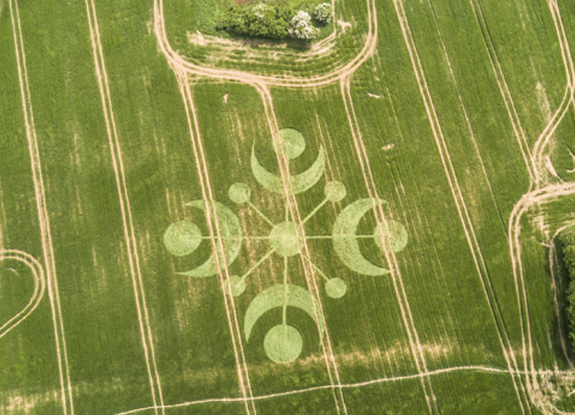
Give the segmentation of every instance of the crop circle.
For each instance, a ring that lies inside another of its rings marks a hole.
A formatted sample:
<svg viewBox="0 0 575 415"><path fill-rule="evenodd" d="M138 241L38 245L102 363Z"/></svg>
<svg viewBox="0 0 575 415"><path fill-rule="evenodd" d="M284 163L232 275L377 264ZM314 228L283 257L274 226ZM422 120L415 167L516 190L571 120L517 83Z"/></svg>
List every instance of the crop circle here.
<svg viewBox="0 0 575 415"><path fill-rule="evenodd" d="M344 280L340 278L333 278L326 282L325 287L326 292L328 296L334 299L338 299L344 296L347 290L347 286Z"/></svg>
<svg viewBox="0 0 575 415"><path fill-rule="evenodd" d="M303 348L303 341L300 332L292 326L288 325L277 325L270 330L266 335L264 341L264 349L268 357L273 361L277 363L288 363L293 361L299 357Z"/></svg>
<svg viewBox="0 0 575 415"><path fill-rule="evenodd" d="M271 248L275 250L280 256L287 257L293 256L299 253L301 248L301 244L298 240L298 235L297 228L294 222L290 221L282 222L274 226L269 236L269 241ZM300 240L303 236L299 235Z"/></svg>
<svg viewBox="0 0 575 415"><path fill-rule="evenodd" d="M228 195L233 202L237 204L243 204L249 201L251 195L251 191L248 185L244 183L235 183L229 188Z"/></svg>
<svg viewBox="0 0 575 415"><path fill-rule="evenodd" d="M324 191L327 199L332 202L338 202L342 200L346 195L347 191L345 185L341 182L337 181L333 181L326 184Z"/></svg>
<svg viewBox="0 0 575 415"><path fill-rule="evenodd" d="M164 235L164 243L169 252L176 256L184 256L193 253L201 243L202 237L199 227L193 222L187 220L183 220L174 223L169 226Z"/></svg>
<svg viewBox="0 0 575 415"><path fill-rule="evenodd" d="M306 147L305 140L302 134L298 130L291 128L288 128L280 130L280 134L282 138L283 145L283 149L288 159L294 159L298 157L302 154Z"/></svg>

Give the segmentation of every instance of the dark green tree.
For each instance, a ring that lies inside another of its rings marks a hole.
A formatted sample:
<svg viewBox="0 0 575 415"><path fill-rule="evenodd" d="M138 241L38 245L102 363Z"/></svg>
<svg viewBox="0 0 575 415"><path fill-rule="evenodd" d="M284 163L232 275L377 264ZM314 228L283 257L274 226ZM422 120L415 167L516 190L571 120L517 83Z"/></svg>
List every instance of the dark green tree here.
<svg viewBox="0 0 575 415"><path fill-rule="evenodd" d="M244 36L274 39L283 39L289 37L290 22L294 12L290 6L282 3L278 4L256 3L258 4L238 5L233 6L224 13L224 15L217 24L217 29Z"/></svg>
<svg viewBox="0 0 575 415"><path fill-rule="evenodd" d="M566 290L567 302L566 313L569 326L569 337L571 341L573 349L575 350L575 227L564 229L558 236L559 246L563 261L568 274L568 285Z"/></svg>

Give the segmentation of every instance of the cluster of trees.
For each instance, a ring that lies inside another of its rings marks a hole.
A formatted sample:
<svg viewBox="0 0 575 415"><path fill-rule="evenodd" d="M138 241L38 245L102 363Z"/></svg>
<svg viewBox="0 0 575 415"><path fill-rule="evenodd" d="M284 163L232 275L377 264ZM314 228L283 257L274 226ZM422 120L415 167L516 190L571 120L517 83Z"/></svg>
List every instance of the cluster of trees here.
<svg viewBox="0 0 575 415"><path fill-rule="evenodd" d="M558 236L558 240L562 255L563 261L569 276L569 281L566 292L568 304L566 310L567 318L569 325L569 336L573 348L575 349L575 227L571 227L562 231Z"/></svg>
<svg viewBox="0 0 575 415"><path fill-rule="evenodd" d="M302 11L298 11L296 15L292 18L291 22L291 26L288 30L289 35L295 39L306 40L313 40L319 33L319 29L313 26L309 13Z"/></svg>
<svg viewBox="0 0 575 415"><path fill-rule="evenodd" d="M319 22L323 24L327 24L331 22L332 16L332 7L330 3L323 3L318 5L315 9L313 13L315 19Z"/></svg>
<svg viewBox="0 0 575 415"><path fill-rule="evenodd" d="M274 39L284 39L289 37L307 41L311 41L317 37L321 30L313 24L324 25L331 21L332 7L330 3L322 3L313 10L313 19L307 11L302 10L296 11L286 1L281 2L261 2L254 4L235 5L226 11L217 25L217 29L226 31L230 33L244 36Z"/></svg>

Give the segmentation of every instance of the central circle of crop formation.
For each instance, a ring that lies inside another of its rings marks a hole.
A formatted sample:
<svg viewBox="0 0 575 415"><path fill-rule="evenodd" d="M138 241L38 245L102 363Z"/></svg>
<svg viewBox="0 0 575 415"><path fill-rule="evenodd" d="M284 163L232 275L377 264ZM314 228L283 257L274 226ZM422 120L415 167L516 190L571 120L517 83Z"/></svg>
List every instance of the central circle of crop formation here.
<svg viewBox="0 0 575 415"><path fill-rule="evenodd" d="M302 232L300 231L298 236L298 230L294 222L290 221L282 222L274 226L269 236L269 241L271 248L275 250L280 255L284 257L290 257L299 253L301 249L301 244L303 236Z"/></svg>

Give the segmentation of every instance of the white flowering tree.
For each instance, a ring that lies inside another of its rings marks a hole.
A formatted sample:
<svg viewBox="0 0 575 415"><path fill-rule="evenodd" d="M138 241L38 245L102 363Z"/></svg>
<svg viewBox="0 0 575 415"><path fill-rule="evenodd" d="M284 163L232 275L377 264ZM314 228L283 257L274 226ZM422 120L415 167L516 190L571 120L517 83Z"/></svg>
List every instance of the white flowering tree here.
<svg viewBox="0 0 575 415"><path fill-rule="evenodd" d="M263 3L259 3L251 9L255 17L260 20L264 19L267 15L274 13L274 9L270 6Z"/></svg>
<svg viewBox="0 0 575 415"><path fill-rule="evenodd" d="M292 37L297 39L309 41L314 39L319 33L319 29L313 26L311 22L311 18L309 13L300 10L291 20L291 28L289 29L289 33Z"/></svg>
<svg viewBox="0 0 575 415"><path fill-rule="evenodd" d="M323 3L318 5L315 9L313 13L314 18L319 22L323 24L327 24L331 22L332 16L332 5L329 3Z"/></svg>

